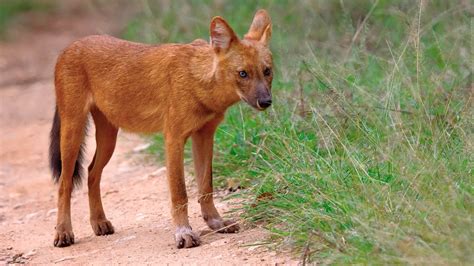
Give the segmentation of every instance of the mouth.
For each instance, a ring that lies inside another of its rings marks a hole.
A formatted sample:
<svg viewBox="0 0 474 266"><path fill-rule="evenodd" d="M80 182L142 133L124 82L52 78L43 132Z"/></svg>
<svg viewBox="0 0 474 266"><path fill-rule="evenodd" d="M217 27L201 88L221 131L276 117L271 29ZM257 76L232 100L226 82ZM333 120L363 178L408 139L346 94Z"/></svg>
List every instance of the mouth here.
<svg viewBox="0 0 474 266"><path fill-rule="evenodd" d="M259 104L257 100L256 103L256 104L251 103L240 91L237 91L237 93L241 100L242 100L250 106L259 111L262 111L266 109L267 108L262 108Z"/></svg>
<svg viewBox="0 0 474 266"><path fill-rule="evenodd" d="M251 103L250 102L238 89L237 91L237 95L239 95L240 99L249 105L258 110L260 111L264 110L258 105L258 103L257 101L257 105L255 105Z"/></svg>
<svg viewBox="0 0 474 266"><path fill-rule="evenodd" d="M266 109L266 108L261 107L258 100L257 102L256 100L256 109L260 111L262 111Z"/></svg>
<svg viewBox="0 0 474 266"><path fill-rule="evenodd" d="M254 104L249 101L244 97L241 97L242 100L250 106L259 111L264 111L266 108L261 107L258 102L257 100L256 104Z"/></svg>

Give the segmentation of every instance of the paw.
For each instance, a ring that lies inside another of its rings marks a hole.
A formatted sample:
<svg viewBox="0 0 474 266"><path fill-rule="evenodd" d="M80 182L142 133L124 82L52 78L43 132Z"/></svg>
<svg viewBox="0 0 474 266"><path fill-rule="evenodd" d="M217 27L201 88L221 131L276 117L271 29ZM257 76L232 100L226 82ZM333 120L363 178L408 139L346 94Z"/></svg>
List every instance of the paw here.
<svg viewBox="0 0 474 266"><path fill-rule="evenodd" d="M199 237L196 233L192 231L191 227L187 226L181 226L183 227L178 227L176 230L175 237L176 245L178 249L195 247L200 245L200 241Z"/></svg>
<svg viewBox="0 0 474 266"><path fill-rule="evenodd" d="M212 230L216 230L219 233L237 233L240 229L239 225L235 222L232 220L214 219L210 219L206 221L208 225Z"/></svg>
<svg viewBox="0 0 474 266"><path fill-rule="evenodd" d="M91 220L91 225L94 232L97 236L105 235L109 235L114 233L114 228L109 220L105 219L101 220Z"/></svg>
<svg viewBox="0 0 474 266"><path fill-rule="evenodd" d="M56 225L56 232L54 240L54 246L57 247L66 247L71 245L74 244L74 235L72 231L72 227L70 226L69 225L69 229L65 229L64 226L62 226L58 225L57 227Z"/></svg>

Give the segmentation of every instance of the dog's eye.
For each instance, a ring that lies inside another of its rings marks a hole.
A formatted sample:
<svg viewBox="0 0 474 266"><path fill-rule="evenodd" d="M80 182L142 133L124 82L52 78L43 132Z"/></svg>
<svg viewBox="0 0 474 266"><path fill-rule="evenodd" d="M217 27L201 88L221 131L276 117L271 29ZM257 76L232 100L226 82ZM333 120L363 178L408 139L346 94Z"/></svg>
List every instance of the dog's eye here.
<svg viewBox="0 0 474 266"><path fill-rule="evenodd" d="M249 76L248 75L246 71L239 71L239 75L241 78L245 78Z"/></svg>
<svg viewBox="0 0 474 266"><path fill-rule="evenodd" d="M267 67L268 68L265 68L263 72L264 76L270 76L272 74L272 70L271 69Z"/></svg>

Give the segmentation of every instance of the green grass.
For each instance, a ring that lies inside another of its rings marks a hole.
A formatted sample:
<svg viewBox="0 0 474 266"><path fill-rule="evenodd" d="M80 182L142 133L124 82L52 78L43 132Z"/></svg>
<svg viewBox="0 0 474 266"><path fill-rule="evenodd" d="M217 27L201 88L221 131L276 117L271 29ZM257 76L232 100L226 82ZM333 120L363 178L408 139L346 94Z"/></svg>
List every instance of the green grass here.
<svg viewBox="0 0 474 266"><path fill-rule="evenodd" d="M298 257L306 253L306 260L326 264L434 264L473 264L474 230L473 170L474 166L473 47L472 16L474 9L467 1L428 1L422 6L416 1L247 1L171 1L169 6L160 2L144 1L144 12L131 22L124 33L126 38L148 42L186 42L198 38L207 38L209 19L215 15L224 16L240 35L244 34L256 9L268 8L274 23L272 46L277 69L273 86L274 104L270 110L259 113L242 104L232 107L216 135L214 170L217 184L224 184L227 178L238 180L245 189L233 196L244 198L243 217L249 221L262 225L272 233L272 243L292 248ZM155 150L161 146L162 138L157 136Z"/></svg>

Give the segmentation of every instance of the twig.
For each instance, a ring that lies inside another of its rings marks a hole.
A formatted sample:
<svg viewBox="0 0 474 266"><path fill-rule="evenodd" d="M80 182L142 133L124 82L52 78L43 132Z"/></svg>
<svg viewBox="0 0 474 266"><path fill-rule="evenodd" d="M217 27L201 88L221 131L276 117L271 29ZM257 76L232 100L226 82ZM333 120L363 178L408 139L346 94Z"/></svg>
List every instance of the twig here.
<svg viewBox="0 0 474 266"><path fill-rule="evenodd" d="M68 256L64 257L60 259L54 261L53 263L57 263L65 261L70 260L77 258L77 256Z"/></svg>
<svg viewBox="0 0 474 266"><path fill-rule="evenodd" d="M214 230L209 233L205 234L206 235L201 236L201 239L217 233L222 230L229 228L240 223L239 222L238 220L237 222L235 222L231 224L221 228L217 230Z"/></svg>
<svg viewBox="0 0 474 266"><path fill-rule="evenodd" d="M303 71L301 67L298 73L298 82L299 100L300 104L299 105L299 109L300 109L299 113L301 117L304 117L306 112L305 109L304 93L303 86Z"/></svg>
<svg viewBox="0 0 474 266"><path fill-rule="evenodd" d="M310 232L310 234L306 243L304 250L303 255L301 259L302 266L304 266L306 265L306 261L310 252L309 253L310 249L309 246L311 242L310 240L312 239L313 233L314 232Z"/></svg>
<svg viewBox="0 0 474 266"><path fill-rule="evenodd" d="M378 109L388 111L398 112L406 114L415 115L415 113L409 111L396 109L388 108L373 106L354 105L353 105L352 105L353 107L360 108L374 109Z"/></svg>
<svg viewBox="0 0 474 266"><path fill-rule="evenodd" d="M321 232L317 231L313 233L325 242L331 247L336 249L342 253L344 252L344 248L340 246L335 242L332 241L323 235Z"/></svg>

